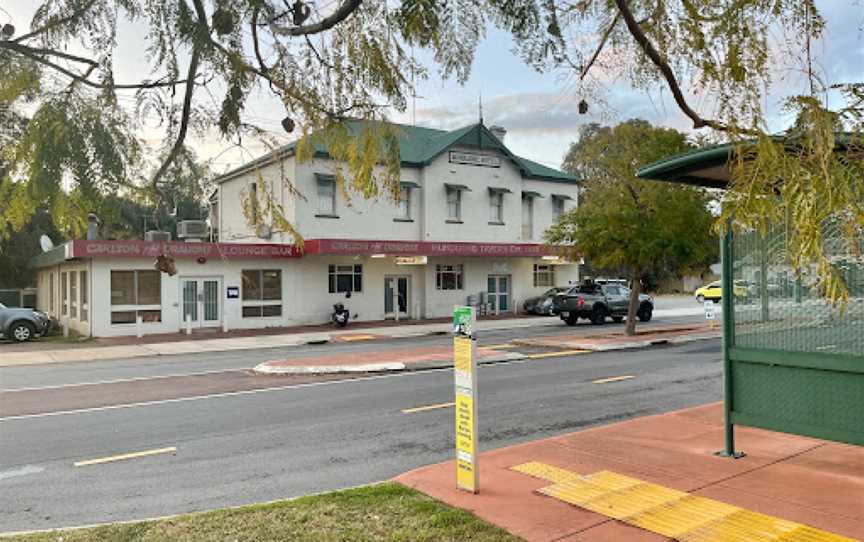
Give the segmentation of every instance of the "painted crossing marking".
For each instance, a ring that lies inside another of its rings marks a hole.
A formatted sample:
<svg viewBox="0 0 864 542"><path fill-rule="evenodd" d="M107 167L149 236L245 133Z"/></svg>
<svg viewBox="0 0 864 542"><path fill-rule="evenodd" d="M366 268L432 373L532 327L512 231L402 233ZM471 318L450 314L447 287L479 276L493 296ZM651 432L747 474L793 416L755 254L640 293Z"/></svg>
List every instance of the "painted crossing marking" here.
<svg viewBox="0 0 864 542"><path fill-rule="evenodd" d="M760 541L767 542L853 542L852 539L803 524L778 518L623 475L608 470L582 476L572 471L537 462L532 462L511 467L515 471L554 483L536 492L576 506L679 541L694 542Z"/></svg>
<svg viewBox="0 0 864 542"><path fill-rule="evenodd" d="M165 448L155 449L116 455L77 462L73 463L73 466L78 467L100 464L131 459L169 453L176 453L177 449L176 447L167 447Z"/></svg>
<svg viewBox="0 0 864 542"><path fill-rule="evenodd" d="M539 359L553 357L557 357L566 356L585 353L591 351L578 349L579 350L569 350L561 351L547 352L532 354L525 356L529 359Z"/></svg>
<svg viewBox="0 0 864 542"><path fill-rule="evenodd" d="M372 340L377 337L373 335L345 335L343 336L339 336L338 340L345 342L349 342L362 341Z"/></svg>
<svg viewBox="0 0 864 542"><path fill-rule="evenodd" d="M4 470L0 471L0 480L40 473L44 471L44 467L42 467L31 465L26 465L19 468Z"/></svg>
<svg viewBox="0 0 864 542"><path fill-rule="evenodd" d="M636 377L633 375L623 375L621 376L611 377L592 381L593 384L602 384L622 381L631 379Z"/></svg>
<svg viewBox="0 0 864 542"><path fill-rule="evenodd" d="M407 414L432 410L451 407L455 406L455 402L449 402L447 403L443 403L430 405L411 408L401 410L402 413Z"/></svg>

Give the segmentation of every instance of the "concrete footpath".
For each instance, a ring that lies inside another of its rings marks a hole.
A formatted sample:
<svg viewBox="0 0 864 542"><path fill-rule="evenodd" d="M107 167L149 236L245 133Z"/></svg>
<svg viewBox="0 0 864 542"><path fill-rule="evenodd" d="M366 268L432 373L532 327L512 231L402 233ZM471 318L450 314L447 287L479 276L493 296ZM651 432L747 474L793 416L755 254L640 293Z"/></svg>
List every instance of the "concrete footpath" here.
<svg viewBox="0 0 864 542"><path fill-rule="evenodd" d="M637 419L482 453L479 460L480 492L476 495L455 490L456 470L452 461L418 469L399 476L396 480L451 505L463 508L529 541L641 542L670 540L734 542L770 541L833 542L864 540L864 448L744 427L736 428L737 447L747 455L737 460L714 455L723 445L722 406L719 403Z"/></svg>
<svg viewBox="0 0 864 542"><path fill-rule="evenodd" d="M451 331L450 321L437 321L432 323L389 323L380 327L354 326L344 329L320 326L313 331L291 331L275 334L269 333L211 338L213 333L194 335L187 340L180 340L176 337L164 342L154 342L146 337L136 342L135 338L123 338L122 344L114 339L105 339L103 344L74 345L59 343L28 343L21 345L10 344L0 345L0 367L7 366L131 358L166 355L189 354L222 351L286 347L330 342L411 337L445 334ZM561 326L560 319L534 316L484 319L477 322L478 331L482 331ZM696 316L703 313L699 307L659 309L654 312L656 317Z"/></svg>

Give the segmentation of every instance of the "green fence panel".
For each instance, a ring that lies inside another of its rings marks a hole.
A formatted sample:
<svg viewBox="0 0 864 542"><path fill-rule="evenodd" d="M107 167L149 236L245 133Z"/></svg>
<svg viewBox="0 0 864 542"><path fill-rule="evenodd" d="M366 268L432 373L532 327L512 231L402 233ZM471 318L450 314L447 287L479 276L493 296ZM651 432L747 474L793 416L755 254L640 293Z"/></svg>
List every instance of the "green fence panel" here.
<svg viewBox="0 0 864 542"><path fill-rule="evenodd" d="M864 256L864 239L849 240L830 222L824 227L827 235L826 253L833 267L845 278L850 298L846 305L833 305L819 295L816 288L819 278L815 266L794 271L787 254L788 229L780 224L763 235L755 233L735 233L726 254L732 259L732 328L727 347L730 393L726 396L732 422L864 445Z"/></svg>

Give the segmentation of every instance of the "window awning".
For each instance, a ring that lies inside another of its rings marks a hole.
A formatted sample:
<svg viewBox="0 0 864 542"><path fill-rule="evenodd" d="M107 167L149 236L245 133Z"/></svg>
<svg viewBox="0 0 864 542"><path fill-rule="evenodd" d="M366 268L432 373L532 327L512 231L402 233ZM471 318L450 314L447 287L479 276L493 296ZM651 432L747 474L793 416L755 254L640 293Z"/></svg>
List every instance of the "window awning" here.
<svg viewBox="0 0 864 542"><path fill-rule="evenodd" d="M444 183L445 188L448 189L460 191L471 191L471 189L466 185L462 184L458 184Z"/></svg>
<svg viewBox="0 0 864 542"><path fill-rule="evenodd" d="M400 186L410 188L419 188L420 185L416 182L412 181L400 181Z"/></svg>
<svg viewBox="0 0 864 542"><path fill-rule="evenodd" d="M488 190L490 194L503 193L511 193L513 192L509 189L504 187L493 187L489 186Z"/></svg>
<svg viewBox="0 0 864 542"><path fill-rule="evenodd" d="M534 191L522 191L522 197L535 198L543 198L544 196L538 192Z"/></svg>
<svg viewBox="0 0 864 542"><path fill-rule="evenodd" d="M551 194L551 198L561 200L570 200L574 199L570 196L565 194Z"/></svg>

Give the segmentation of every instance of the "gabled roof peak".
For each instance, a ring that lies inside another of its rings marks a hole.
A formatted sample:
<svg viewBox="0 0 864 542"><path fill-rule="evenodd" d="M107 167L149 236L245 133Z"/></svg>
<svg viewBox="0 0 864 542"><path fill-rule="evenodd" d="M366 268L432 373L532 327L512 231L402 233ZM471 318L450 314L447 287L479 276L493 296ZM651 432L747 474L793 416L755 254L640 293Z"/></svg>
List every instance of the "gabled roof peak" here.
<svg viewBox="0 0 864 542"><path fill-rule="evenodd" d="M480 121L452 130L448 130L396 123L388 123L401 131L398 135L401 165L405 167L424 167L450 148L456 146L466 146L499 151L511 160L525 178L563 182L578 182L578 177L515 155ZM217 177L216 182L224 182L250 170L293 155L296 145L296 141L277 149L251 162ZM358 131L369 121L358 119L350 119L345 122L349 130ZM316 155L327 156L327 149L319 142L314 142Z"/></svg>

